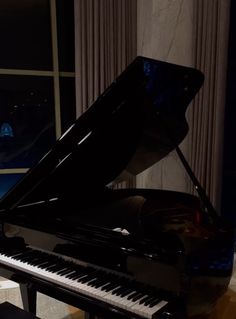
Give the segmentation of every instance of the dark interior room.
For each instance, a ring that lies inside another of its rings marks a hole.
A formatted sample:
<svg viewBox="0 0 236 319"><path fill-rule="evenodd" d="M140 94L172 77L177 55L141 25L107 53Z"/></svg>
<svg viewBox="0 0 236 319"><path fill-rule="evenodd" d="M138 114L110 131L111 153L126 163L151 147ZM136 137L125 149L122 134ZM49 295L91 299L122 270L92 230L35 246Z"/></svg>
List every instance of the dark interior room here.
<svg viewBox="0 0 236 319"><path fill-rule="evenodd" d="M236 108L236 43L236 2L229 0L0 0L0 201L0 318L51 319L236 319L236 271L235 267L236 191Z"/></svg>

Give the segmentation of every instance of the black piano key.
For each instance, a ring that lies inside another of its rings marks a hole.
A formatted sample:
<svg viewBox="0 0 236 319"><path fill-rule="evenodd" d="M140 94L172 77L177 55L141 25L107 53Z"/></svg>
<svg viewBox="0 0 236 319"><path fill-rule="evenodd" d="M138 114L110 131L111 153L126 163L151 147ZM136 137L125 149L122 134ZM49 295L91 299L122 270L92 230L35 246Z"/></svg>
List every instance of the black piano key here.
<svg viewBox="0 0 236 319"><path fill-rule="evenodd" d="M65 266L60 266L62 267L57 267L55 271L52 272L51 270L51 272L55 274L60 275L61 272L67 270Z"/></svg>
<svg viewBox="0 0 236 319"><path fill-rule="evenodd" d="M50 263L52 262L47 261L46 262L38 266L40 268L48 271L52 271L50 270L54 268L58 265L54 264Z"/></svg>
<svg viewBox="0 0 236 319"><path fill-rule="evenodd" d="M99 286L104 285L106 283L110 283L111 281L110 282L110 277L106 272L102 271L98 271L97 275L97 279L93 284L94 286L98 285Z"/></svg>
<svg viewBox="0 0 236 319"><path fill-rule="evenodd" d="M51 272L56 273L65 268L65 265L63 264L59 264L57 263L52 266L50 262L48 262L48 267L45 267L45 270L47 270Z"/></svg>
<svg viewBox="0 0 236 319"><path fill-rule="evenodd" d="M1 249L1 253L3 256L12 257L15 255L20 254L18 253L22 253L22 251L17 250L9 251L5 251Z"/></svg>
<svg viewBox="0 0 236 319"><path fill-rule="evenodd" d="M152 297L151 295L150 298L145 301L144 304L146 306L148 306L154 299L153 295Z"/></svg>
<svg viewBox="0 0 236 319"><path fill-rule="evenodd" d="M33 251L26 251L21 253L21 258L24 259L24 258L29 256L33 256ZM13 257L16 258L18 257Z"/></svg>
<svg viewBox="0 0 236 319"><path fill-rule="evenodd" d="M134 291L134 293L127 297L128 300L132 300L132 298L133 298L140 294L140 291Z"/></svg>
<svg viewBox="0 0 236 319"><path fill-rule="evenodd" d="M121 286L119 287L115 290L111 293L118 296L124 289L124 288L125 287Z"/></svg>
<svg viewBox="0 0 236 319"><path fill-rule="evenodd" d="M106 280L104 279L102 280L97 280L97 281L93 283L93 287L97 288L100 287L104 286L106 283L110 283Z"/></svg>
<svg viewBox="0 0 236 319"><path fill-rule="evenodd" d="M57 263L58 267L62 268L62 267L66 268L64 267L68 267L68 263L65 261L63 262L59 262Z"/></svg>
<svg viewBox="0 0 236 319"><path fill-rule="evenodd" d="M117 297L118 296L122 296L122 294L126 293L126 292L128 289L128 287L124 286L120 288L119 291L116 292Z"/></svg>
<svg viewBox="0 0 236 319"><path fill-rule="evenodd" d="M74 269L70 268L72 267L65 264L64 267L65 268L57 272L59 274L60 273L64 273L66 271L70 271L70 272Z"/></svg>
<svg viewBox="0 0 236 319"><path fill-rule="evenodd" d="M42 261L38 263L37 266L38 268L48 270L46 269L53 266L56 265L51 263L53 262L46 261Z"/></svg>
<svg viewBox="0 0 236 319"><path fill-rule="evenodd" d="M47 261L40 259L42 258L36 258L32 260L29 261L31 262L27 262L31 265L32 265L36 266L40 264L44 263Z"/></svg>
<svg viewBox="0 0 236 319"><path fill-rule="evenodd" d="M92 279L88 282L87 283L88 286L92 287L94 285L92 285L94 281L96 281L97 278L93 278L95 279Z"/></svg>
<svg viewBox="0 0 236 319"><path fill-rule="evenodd" d="M120 291L116 294L120 296L120 295L124 293L129 289L130 289L130 287L126 285L123 285L120 290Z"/></svg>
<svg viewBox="0 0 236 319"><path fill-rule="evenodd" d="M112 291L112 294L116 295L118 292L119 294L119 292L122 287L119 285L116 289Z"/></svg>
<svg viewBox="0 0 236 319"><path fill-rule="evenodd" d="M65 275L66 278L74 280L75 278L76 280L76 278L78 275L79 274L75 271L72 272L72 273Z"/></svg>
<svg viewBox="0 0 236 319"><path fill-rule="evenodd" d="M69 274L68 277L70 279L76 280L80 278L80 277L85 275L85 272L83 271L75 271L75 273L73 274Z"/></svg>
<svg viewBox="0 0 236 319"><path fill-rule="evenodd" d="M79 281L79 280L83 275L83 277L87 276L93 272L94 272L94 269L90 267L81 267L78 269L75 268L77 275L76 274L73 276L76 276L75 280L77 277L77 281Z"/></svg>
<svg viewBox="0 0 236 319"><path fill-rule="evenodd" d="M58 272L57 271L57 275L63 276L72 272L72 270L70 269L64 269L66 270L62 270Z"/></svg>
<svg viewBox="0 0 236 319"><path fill-rule="evenodd" d="M63 276L69 279L72 279L69 277L73 275L77 272L76 271L71 269L69 270L71 271Z"/></svg>
<svg viewBox="0 0 236 319"><path fill-rule="evenodd" d="M32 255L27 258L27 262L31 264L36 263L39 261L46 260L40 256L36 255L38 254L34 254Z"/></svg>
<svg viewBox="0 0 236 319"><path fill-rule="evenodd" d="M111 289L114 285L114 283L108 282L107 284L103 285L104 286L100 289L106 291L107 291L107 288L109 290L111 286Z"/></svg>
<svg viewBox="0 0 236 319"><path fill-rule="evenodd" d="M159 299L161 298L154 298L154 299L151 303L150 301L149 307L151 308L158 304L161 300Z"/></svg>
<svg viewBox="0 0 236 319"><path fill-rule="evenodd" d="M86 274L82 274L79 276L78 277L76 280L77 282L81 282L79 281L88 275Z"/></svg>
<svg viewBox="0 0 236 319"><path fill-rule="evenodd" d="M84 273L80 275L77 279L77 281L83 283L82 280L88 280L88 273L85 271Z"/></svg>
<svg viewBox="0 0 236 319"><path fill-rule="evenodd" d="M135 302L136 301L142 297L143 295L143 293L140 293L135 296L136 297L131 298L131 301Z"/></svg>
<svg viewBox="0 0 236 319"><path fill-rule="evenodd" d="M114 289L115 289L115 288L120 286L119 283L110 283L106 285L101 288L101 290L105 290L103 291L108 292Z"/></svg>
<svg viewBox="0 0 236 319"><path fill-rule="evenodd" d="M80 280L81 283L85 283L91 280L92 279L94 279L96 277L97 271L95 271L91 273L87 275L87 276Z"/></svg>
<svg viewBox="0 0 236 319"><path fill-rule="evenodd" d="M120 294L120 297L124 297L130 294L133 290L134 289L128 288L124 291L124 292Z"/></svg>
<svg viewBox="0 0 236 319"><path fill-rule="evenodd" d="M133 294L131 295L133 296L129 296L128 299L131 301L135 301L141 298L142 296L143 298L145 294L143 292L137 291Z"/></svg>
<svg viewBox="0 0 236 319"><path fill-rule="evenodd" d="M28 256L29 252L28 251L26 252L22 252L13 256L9 256L15 259L16 260L22 260L22 258L25 258L23 257Z"/></svg>
<svg viewBox="0 0 236 319"><path fill-rule="evenodd" d="M149 299L150 299L151 296L149 295L147 295L139 301L139 304L143 304Z"/></svg>
<svg viewBox="0 0 236 319"><path fill-rule="evenodd" d="M92 287L95 287L98 283L98 286L100 282L101 284L102 280L98 277L91 282L88 284Z"/></svg>

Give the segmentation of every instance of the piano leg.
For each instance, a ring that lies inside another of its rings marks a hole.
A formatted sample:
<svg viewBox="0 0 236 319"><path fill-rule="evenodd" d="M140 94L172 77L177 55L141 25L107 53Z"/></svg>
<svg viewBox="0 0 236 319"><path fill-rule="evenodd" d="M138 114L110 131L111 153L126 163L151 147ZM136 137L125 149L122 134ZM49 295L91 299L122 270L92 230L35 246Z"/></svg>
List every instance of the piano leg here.
<svg viewBox="0 0 236 319"><path fill-rule="evenodd" d="M93 314L86 312L85 311L84 319L95 319L95 316Z"/></svg>
<svg viewBox="0 0 236 319"><path fill-rule="evenodd" d="M22 284L22 283L18 286L20 286L21 296L24 310L28 312L30 312L36 315L36 311L37 295L37 291L32 287L26 284Z"/></svg>
<svg viewBox="0 0 236 319"><path fill-rule="evenodd" d="M102 319L100 318L99 318L93 314L89 313L90 312L85 312L84 319Z"/></svg>

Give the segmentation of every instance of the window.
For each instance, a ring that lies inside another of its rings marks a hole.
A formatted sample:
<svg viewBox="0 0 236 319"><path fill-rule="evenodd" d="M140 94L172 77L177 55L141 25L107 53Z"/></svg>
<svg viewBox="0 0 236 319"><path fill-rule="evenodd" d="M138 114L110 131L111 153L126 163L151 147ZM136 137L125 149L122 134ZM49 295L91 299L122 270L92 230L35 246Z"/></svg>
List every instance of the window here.
<svg viewBox="0 0 236 319"><path fill-rule="evenodd" d="M57 138L69 127L76 117L75 94L74 33L74 0L0 0L0 39L1 43L0 58L0 197L31 167L36 164L39 160L52 146Z"/></svg>

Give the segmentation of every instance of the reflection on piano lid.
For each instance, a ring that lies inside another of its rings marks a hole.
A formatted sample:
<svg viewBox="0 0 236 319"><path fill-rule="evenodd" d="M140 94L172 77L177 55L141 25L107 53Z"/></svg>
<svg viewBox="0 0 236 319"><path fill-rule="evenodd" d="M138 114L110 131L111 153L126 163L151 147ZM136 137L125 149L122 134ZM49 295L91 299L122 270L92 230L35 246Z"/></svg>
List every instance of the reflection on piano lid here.
<svg viewBox="0 0 236 319"><path fill-rule="evenodd" d="M90 303L94 313L102 313L102 317L117 316L128 318L177 318L180 304L189 315L208 312L214 303L228 286L232 270L233 258L233 232L224 220L217 215L204 191L194 175L178 146L187 134L188 126L185 117L187 107L204 82L202 73L194 69L138 56L127 68L93 104L61 137L54 146L0 201L0 210L2 221L47 233L56 237L59 241L52 250L62 258L63 270L60 265L60 261L44 252L41 259L36 250L42 247L12 247L9 240L3 243L4 249L0 253L0 264L12 273L18 272L40 291L44 292L46 286L51 295L85 309L91 309ZM124 172L135 175L146 169L168 154L172 149L176 150L190 177L198 190L200 199L189 194L162 190L134 189L111 190L107 185ZM77 283L80 269L75 266L77 262L84 264L94 271L95 277L86 277L88 281L85 286ZM156 310L143 307L141 301L147 294ZM133 305L127 297L135 292L139 294ZM65 256L73 257L73 263L68 265ZM101 284L110 285L105 295ZM41 274L37 276L38 268L44 267ZM118 287L120 279L125 287ZM48 274L48 266L53 274ZM61 270L64 277L60 280ZM30 239L24 238L31 245ZM89 289L88 293L82 288Z"/></svg>

